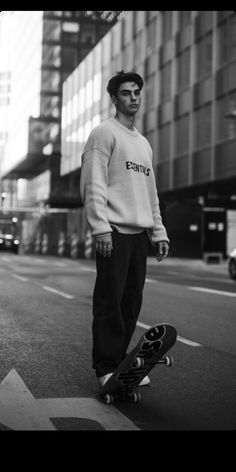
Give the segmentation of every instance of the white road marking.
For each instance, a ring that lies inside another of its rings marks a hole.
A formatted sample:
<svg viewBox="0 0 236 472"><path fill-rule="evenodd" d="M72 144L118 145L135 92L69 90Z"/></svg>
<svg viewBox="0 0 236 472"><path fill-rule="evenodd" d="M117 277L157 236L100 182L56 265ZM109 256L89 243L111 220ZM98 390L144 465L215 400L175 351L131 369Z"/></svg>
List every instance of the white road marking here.
<svg viewBox="0 0 236 472"><path fill-rule="evenodd" d="M236 297L236 293L224 291L213 289L206 288L202 287L197 287L191 286L187 288L191 290L198 291L208 293L219 295L221 295L231 297Z"/></svg>
<svg viewBox="0 0 236 472"><path fill-rule="evenodd" d="M0 258L4 261L9 262L10 260L10 258L3 256L5 257Z"/></svg>
<svg viewBox="0 0 236 472"><path fill-rule="evenodd" d="M54 262L53 265L60 267L65 267L68 265L66 263L62 262Z"/></svg>
<svg viewBox="0 0 236 472"><path fill-rule="evenodd" d="M28 281L28 279L22 276L20 276L17 274L12 273L12 276L17 279L21 281L26 282Z"/></svg>
<svg viewBox="0 0 236 472"><path fill-rule="evenodd" d="M158 282L154 279L146 278L146 282L153 283Z"/></svg>
<svg viewBox="0 0 236 472"><path fill-rule="evenodd" d="M82 418L95 421L101 425L106 430L140 430L135 424L113 406L103 404L101 401L91 398L63 398L41 399L34 398L32 394L14 368L13 368L4 379L0 385L0 423L13 430L57 430L49 419L53 417L76 418Z"/></svg>
<svg viewBox="0 0 236 472"><path fill-rule="evenodd" d="M56 294L65 298L70 299L74 299L75 297L66 293L63 292L55 289L51 287L47 286L43 286L43 289Z"/></svg>
<svg viewBox="0 0 236 472"><path fill-rule="evenodd" d="M178 335L177 334L177 339L178 341L190 346L195 347L201 347L202 345L200 343L184 338Z"/></svg>
<svg viewBox="0 0 236 472"><path fill-rule="evenodd" d="M177 339L178 341L188 345L192 347L199 347L203 346L201 344L194 341L190 340L186 338L180 337L182 336L177 335ZM138 321L137 324L139 326L145 329L147 329L151 328L151 326Z"/></svg>
<svg viewBox="0 0 236 472"><path fill-rule="evenodd" d="M96 269L94 268L84 266L80 266L79 269L85 272L96 272Z"/></svg>

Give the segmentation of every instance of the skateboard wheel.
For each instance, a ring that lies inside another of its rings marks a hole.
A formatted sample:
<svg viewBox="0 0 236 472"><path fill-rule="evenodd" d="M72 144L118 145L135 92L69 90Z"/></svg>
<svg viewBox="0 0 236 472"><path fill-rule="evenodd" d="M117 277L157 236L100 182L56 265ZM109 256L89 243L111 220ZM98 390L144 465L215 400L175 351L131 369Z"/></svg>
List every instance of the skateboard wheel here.
<svg viewBox="0 0 236 472"><path fill-rule="evenodd" d="M171 367L173 364L173 357L171 356L166 356L165 358L165 362L167 367Z"/></svg>
<svg viewBox="0 0 236 472"><path fill-rule="evenodd" d="M114 402L114 398L113 395L109 394L106 394L104 398L104 403L108 405L113 403Z"/></svg>
<svg viewBox="0 0 236 472"><path fill-rule="evenodd" d="M140 357L137 357L135 361L134 362L134 367L140 368L144 366L144 359Z"/></svg>
<svg viewBox="0 0 236 472"><path fill-rule="evenodd" d="M136 392L134 393L133 393L132 397L132 401L135 403L139 403L141 400L141 394Z"/></svg>

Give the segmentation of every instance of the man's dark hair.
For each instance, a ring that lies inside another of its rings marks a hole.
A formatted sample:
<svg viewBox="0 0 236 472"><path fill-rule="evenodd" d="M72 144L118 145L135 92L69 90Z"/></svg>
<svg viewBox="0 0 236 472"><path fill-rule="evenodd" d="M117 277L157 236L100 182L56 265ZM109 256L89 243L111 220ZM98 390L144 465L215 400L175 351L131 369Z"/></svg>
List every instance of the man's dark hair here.
<svg viewBox="0 0 236 472"><path fill-rule="evenodd" d="M107 90L111 97L112 96L117 96L117 93L119 88L122 83L127 82L135 82L138 86L140 90L142 89L143 85L143 80L140 75L134 72L126 72L122 71L117 72L115 76L112 77L109 81L107 86Z"/></svg>

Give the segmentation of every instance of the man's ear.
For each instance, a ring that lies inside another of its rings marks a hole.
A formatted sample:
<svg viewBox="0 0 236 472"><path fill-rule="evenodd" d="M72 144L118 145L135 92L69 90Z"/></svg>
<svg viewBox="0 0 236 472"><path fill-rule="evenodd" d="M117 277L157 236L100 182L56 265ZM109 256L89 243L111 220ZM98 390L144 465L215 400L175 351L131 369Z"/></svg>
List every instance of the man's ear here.
<svg viewBox="0 0 236 472"><path fill-rule="evenodd" d="M115 106L117 103L117 97L114 95L112 95L111 97L111 101Z"/></svg>

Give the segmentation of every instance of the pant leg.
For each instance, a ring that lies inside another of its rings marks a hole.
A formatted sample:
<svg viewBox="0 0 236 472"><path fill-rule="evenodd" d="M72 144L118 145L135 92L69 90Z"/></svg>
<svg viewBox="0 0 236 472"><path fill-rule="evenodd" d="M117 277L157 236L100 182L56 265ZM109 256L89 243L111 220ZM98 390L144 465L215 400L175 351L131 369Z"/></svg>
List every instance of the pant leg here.
<svg viewBox="0 0 236 472"><path fill-rule="evenodd" d="M146 275L147 253L147 234L146 231L135 236L135 242L130 261L126 284L121 306L123 319L125 328L125 335L123 349L123 357L124 357L136 327L137 320L141 309L143 297L143 291Z"/></svg>
<svg viewBox="0 0 236 472"><path fill-rule="evenodd" d="M129 265L133 247L133 239L128 235L121 234L114 230L112 234L113 242L113 249L111 257L104 258L97 253L96 255L97 273L93 297L93 322L92 326L93 342L93 367L96 371L96 375L100 376L110 372L114 371L121 361L125 336L125 326L122 314L121 304L124 294Z"/></svg>

